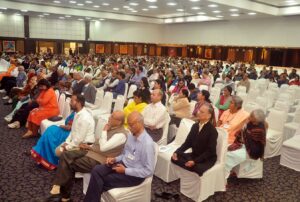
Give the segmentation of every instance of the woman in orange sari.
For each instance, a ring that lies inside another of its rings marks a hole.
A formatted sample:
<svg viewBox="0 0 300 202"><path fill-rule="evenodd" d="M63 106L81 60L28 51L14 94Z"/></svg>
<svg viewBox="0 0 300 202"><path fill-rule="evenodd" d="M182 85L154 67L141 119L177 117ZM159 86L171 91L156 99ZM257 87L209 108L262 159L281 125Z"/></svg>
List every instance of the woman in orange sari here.
<svg viewBox="0 0 300 202"><path fill-rule="evenodd" d="M59 110L56 96L54 91L49 82L45 79L41 79L38 83L37 85L40 91L40 93L37 99L37 104L38 102L39 107L32 110L29 115L27 121L28 131L21 137L23 138L27 138L34 137L38 135L38 131L41 121L48 118L59 115Z"/></svg>

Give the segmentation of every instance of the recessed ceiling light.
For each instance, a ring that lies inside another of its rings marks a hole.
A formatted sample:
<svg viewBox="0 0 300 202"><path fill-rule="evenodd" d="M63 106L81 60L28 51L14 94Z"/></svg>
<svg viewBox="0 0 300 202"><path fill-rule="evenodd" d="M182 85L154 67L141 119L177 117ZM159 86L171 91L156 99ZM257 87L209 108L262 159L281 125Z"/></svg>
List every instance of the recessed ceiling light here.
<svg viewBox="0 0 300 202"><path fill-rule="evenodd" d="M217 10L211 12L215 13L221 13L221 11Z"/></svg>
<svg viewBox="0 0 300 202"><path fill-rule="evenodd" d="M248 15L256 15L258 13L253 12L249 12Z"/></svg>
<svg viewBox="0 0 300 202"><path fill-rule="evenodd" d="M67 18L68 18L72 17L69 15L64 16Z"/></svg>
<svg viewBox="0 0 300 202"><path fill-rule="evenodd" d="M196 14L201 15L205 15L207 13L203 12L199 12Z"/></svg>
<svg viewBox="0 0 300 202"><path fill-rule="evenodd" d="M176 6L178 4L175 2L168 2L167 5L170 6Z"/></svg>
<svg viewBox="0 0 300 202"><path fill-rule="evenodd" d="M157 2L157 0L145 0L148 2Z"/></svg>
<svg viewBox="0 0 300 202"><path fill-rule="evenodd" d="M117 11L121 9L117 8L113 8L113 10L116 10Z"/></svg>
<svg viewBox="0 0 300 202"><path fill-rule="evenodd" d="M38 15L38 17L42 17L41 18L45 16L43 15Z"/></svg>
<svg viewBox="0 0 300 202"><path fill-rule="evenodd" d="M78 3L77 6L84 6L84 4L80 3Z"/></svg>
<svg viewBox="0 0 300 202"><path fill-rule="evenodd" d="M21 12L28 12L28 10L21 10Z"/></svg>
<svg viewBox="0 0 300 202"><path fill-rule="evenodd" d="M145 8L141 9L144 11L149 11L149 9Z"/></svg>
<svg viewBox="0 0 300 202"><path fill-rule="evenodd" d="M58 4L62 2L56 0L54 1L53 2Z"/></svg>
<svg viewBox="0 0 300 202"><path fill-rule="evenodd" d="M199 2L201 0L190 0L188 1L195 2Z"/></svg>
<svg viewBox="0 0 300 202"><path fill-rule="evenodd" d="M0 7L0 9L5 10L6 10L8 9L4 7Z"/></svg>
<svg viewBox="0 0 300 202"><path fill-rule="evenodd" d="M78 3L75 1L69 1L69 3L74 4Z"/></svg>
<svg viewBox="0 0 300 202"><path fill-rule="evenodd" d="M51 15L47 13L46 13L42 14L46 16Z"/></svg>
<svg viewBox="0 0 300 202"><path fill-rule="evenodd" d="M90 4L94 3L91 1L85 1L85 3Z"/></svg>
<svg viewBox="0 0 300 202"><path fill-rule="evenodd" d="M88 20L92 19L90 17L86 17L87 21Z"/></svg>
<svg viewBox="0 0 300 202"><path fill-rule="evenodd" d="M209 5L208 6L208 7L213 8L217 7L219 6L215 4L211 4Z"/></svg>
<svg viewBox="0 0 300 202"><path fill-rule="evenodd" d="M97 5L92 6L95 8L99 8L101 6Z"/></svg>
<svg viewBox="0 0 300 202"><path fill-rule="evenodd" d="M223 18L225 16L219 15L215 16L218 18Z"/></svg>
<svg viewBox="0 0 300 202"><path fill-rule="evenodd" d="M16 16L20 16L22 14L18 13L15 13Z"/></svg>
<svg viewBox="0 0 300 202"><path fill-rule="evenodd" d="M59 19L66 19L63 17L59 17Z"/></svg>
<svg viewBox="0 0 300 202"><path fill-rule="evenodd" d="M102 3L103 6L109 6L111 4L107 3Z"/></svg>
<svg viewBox="0 0 300 202"><path fill-rule="evenodd" d="M127 9L131 7L127 6L123 6L123 8L126 8Z"/></svg>
<svg viewBox="0 0 300 202"><path fill-rule="evenodd" d="M134 2L130 3L129 4L129 5L136 6L140 5L139 4Z"/></svg>
<svg viewBox="0 0 300 202"><path fill-rule="evenodd" d="M195 10L199 10L201 8L199 7L193 7L190 9Z"/></svg>
<svg viewBox="0 0 300 202"><path fill-rule="evenodd" d="M103 21L106 20L102 18L98 20Z"/></svg>
<svg viewBox="0 0 300 202"><path fill-rule="evenodd" d="M236 12L240 10L234 8L233 9L229 9L230 12Z"/></svg>
<svg viewBox="0 0 300 202"><path fill-rule="evenodd" d="M175 9L180 12L184 12L184 9Z"/></svg>
<svg viewBox="0 0 300 202"><path fill-rule="evenodd" d="M137 13L139 11L133 10L130 12Z"/></svg>
<svg viewBox="0 0 300 202"><path fill-rule="evenodd" d="M234 17L238 17L240 15L238 14L231 14L230 16Z"/></svg>
<svg viewBox="0 0 300 202"><path fill-rule="evenodd" d="M80 18L77 20L82 21L85 19Z"/></svg>
<svg viewBox="0 0 300 202"><path fill-rule="evenodd" d="M154 5L150 5L149 8L154 8L152 9L158 8L158 7Z"/></svg>

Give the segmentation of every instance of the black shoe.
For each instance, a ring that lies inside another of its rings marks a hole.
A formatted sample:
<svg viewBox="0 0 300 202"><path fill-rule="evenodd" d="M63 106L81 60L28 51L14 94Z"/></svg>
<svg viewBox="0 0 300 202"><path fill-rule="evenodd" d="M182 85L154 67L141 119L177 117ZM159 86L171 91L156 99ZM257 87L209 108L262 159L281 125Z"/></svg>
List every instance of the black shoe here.
<svg viewBox="0 0 300 202"><path fill-rule="evenodd" d="M61 202L62 197L61 194L49 194L49 196L43 200L45 201L43 202Z"/></svg>

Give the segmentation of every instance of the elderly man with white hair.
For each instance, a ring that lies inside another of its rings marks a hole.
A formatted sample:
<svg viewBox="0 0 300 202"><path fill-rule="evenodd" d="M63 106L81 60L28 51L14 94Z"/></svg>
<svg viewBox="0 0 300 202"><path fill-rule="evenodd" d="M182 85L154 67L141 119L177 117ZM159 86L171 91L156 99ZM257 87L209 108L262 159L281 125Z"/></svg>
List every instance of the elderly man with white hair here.
<svg viewBox="0 0 300 202"><path fill-rule="evenodd" d="M247 157L255 160L259 159L263 159L266 142L266 134L268 126L265 120L266 117L264 113L261 109L257 109L252 111L248 120L248 123L244 125L244 126L239 132L236 136L235 140L228 148L225 166L226 176L228 177L230 173L231 169L245 161L246 161Z"/></svg>
<svg viewBox="0 0 300 202"><path fill-rule="evenodd" d="M85 85L83 86L82 93L81 93L84 97L86 102L93 104L94 104L96 98L96 94L97 92L96 88L92 83L93 76L90 74L86 74L84 77L84 81Z"/></svg>

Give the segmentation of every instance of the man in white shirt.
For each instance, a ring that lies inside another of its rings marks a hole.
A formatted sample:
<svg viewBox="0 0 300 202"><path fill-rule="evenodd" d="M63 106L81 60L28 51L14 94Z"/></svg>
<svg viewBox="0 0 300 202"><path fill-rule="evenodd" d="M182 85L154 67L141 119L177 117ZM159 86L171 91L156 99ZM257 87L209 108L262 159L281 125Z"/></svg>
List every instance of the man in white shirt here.
<svg viewBox="0 0 300 202"><path fill-rule="evenodd" d="M85 103L85 99L82 95L78 94L74 94L76 95L72 95L70 106L71 104L71 109L75 111L76 113L73 122L70 135L68 137L65 142L58 147L57 147L56 151L56 155L60 157L61 153L65 151L78 150L81 143L86 143L90 144L94 143L95 139L94 134L95 123L93 118L90 112L84 107Z"/></svg>
<svg viewBox="0 0 300 202"><path fill-rule="evenodd" d="M120 111L115 111L111 115L107 124L102 131L101 135L92 146L83 143L79 145L81 150L73 151L69 151L63 152L60 157L59 164L50 194L51 194L48 201L53 201L61 199L61 201L68 201L71 193L75 172L79 172L88 173L92 170L95 165L102 164L106 164L106 157L114 157L119 155L122 153L127 137L128 131L124 127L124 112Z"/></svg>
<svg viewBox="0 0 300 202"><path fill-rule="evenodd" d="M145 107L144 111L142 113L144 120L145 128L149 135L152 137L153 141L158 142L161 138L163 134L163 127L165 123L165 118L166 108L161 102L163 96L163 92L161 90L157 89L152 91L151 96L151 103Z"/></svg>

